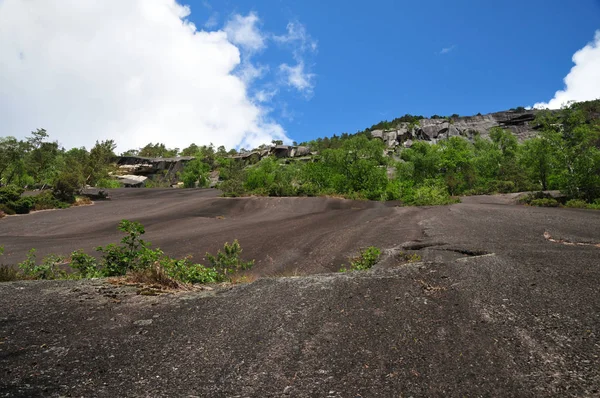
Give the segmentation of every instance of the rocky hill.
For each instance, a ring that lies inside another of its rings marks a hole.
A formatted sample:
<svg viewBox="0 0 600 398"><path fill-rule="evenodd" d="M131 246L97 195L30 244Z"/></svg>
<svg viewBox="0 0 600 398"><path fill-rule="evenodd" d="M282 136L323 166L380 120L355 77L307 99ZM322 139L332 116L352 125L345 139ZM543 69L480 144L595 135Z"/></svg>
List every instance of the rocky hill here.
<svg viewBox="0 0 600 398"><path fill-rule="evenodd" d="M471 139L478 134L486 137L492 128L499 127L510 130L522 141L536 134L536 126L534 122L538 110L528 110L524 111L507 111L467 117L440 118L432 119L422 119L415 123L400 123L395 129L385 130L371 130L372 137L381 139L387 143L388 147L393 148L401 145L408 147L416 140L430 141L434 143L440 140L455 136L461 136Z"/></svg>

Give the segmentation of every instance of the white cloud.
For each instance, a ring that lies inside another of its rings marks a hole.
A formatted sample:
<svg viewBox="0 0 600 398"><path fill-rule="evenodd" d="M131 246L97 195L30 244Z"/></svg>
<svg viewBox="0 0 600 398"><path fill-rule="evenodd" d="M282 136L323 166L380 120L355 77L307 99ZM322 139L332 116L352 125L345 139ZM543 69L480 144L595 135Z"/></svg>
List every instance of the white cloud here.
<svg viewBox="0 0 600 398"><path fill-rule="evenodd" d="M273 40L292 49L293 58L296 62L295 67L283 62L279 67L280 73L282 74L284 83L289 86L294 88L309 98L312 94L314 87L315 74L311 72L310 68L305 61L307 54L316 53L318 46L317 41L313 39L307 32L305 26L297 22L289 22L286 28L287 34L279 36L273 36Z"/></svg>
<svg viewBox="0 0 600 398"><path fill-rule="evenodd" d="M214 13L213 12L205 23L204 22L204 27L207 29L211 29L216 27L219 23L219 14L215 12Z"/></svg>
<svg viewBox="0 0 600 398"><path fill-rule="evenodd" d="M453 45L452 46L444 48L438 53L440 54L447 54L453 51L456 47L457 46Z"/></svg>
<svg viewBox="0 0 600 398"><path fill-rule="evenodd" d="M557 109L567 104L572 101L581 101L592 100L600 98L600 30L596 31L594 41L588 44L574 54L572 59L574 64L568 75L564 78L565 88L556 92L552 100L546 103L536 103L533 108L542 108Z"/></svg>
<svg viewBox="0 0 600 398"><path fill-rule="evenodd" d="M246 17L238 14L233 16L226 24L224 29L227 34L228 38L232 43L241 47L245 50L251 52L256 52L266 48L265 38L257 25L261 22L259 18L255 13L249 13Z"/></svg>
<svg viewBox="0 0 600 398"><path fill-rule="evenodd" d="M257 91L254 96L255 100L261 103L264 103L269 102L278 94L278 90L276 89L262 89L258 91Z"/></svg>
<svg viewBox="0 0 600 398"><path fill-rule="evenodd" d="M114 138L120 150L142 146L149 142L162 142L171 147L183 147L193 143L253 147L273 139L288 140L282 127L267 117L267 111L249 97L247 84L233 72L240 63L240 52L234 44L243 48L258 49L264 47L264 41L256 26L258 18L255 14L233 19L242 25L229 25L230 33L197 31L195 26L186 20L191 11L174 0L27 0L0 0L0 117L2 128L0 135L24 136L36 128L46 128L51 136L65 146L90 146L97 140Z"/></svg>
<svg viewBox="0 0 600 398"><path fill-rule="evenodd" d="M289 86L293 87L299 91L309 95L311 94L314 86L314 81L315 75L306 71L305 70L305 66L303 61L301 61L295 66L290 66L287 64L282 64L279 68L284 77L285 81Z"/></svg>
<svg viewBox="0 0 600 398"><path fill-rule="evenodd" d="M285 35L273 36L273 38L276 42L288 44L292 44L296 46L295 51L298 52L303 52L308 50L312 51L316 51L318 46L317 41L313 40L311 36L307 32L305 26L297 22L289 22L286 28L287 32Z"/></svg>

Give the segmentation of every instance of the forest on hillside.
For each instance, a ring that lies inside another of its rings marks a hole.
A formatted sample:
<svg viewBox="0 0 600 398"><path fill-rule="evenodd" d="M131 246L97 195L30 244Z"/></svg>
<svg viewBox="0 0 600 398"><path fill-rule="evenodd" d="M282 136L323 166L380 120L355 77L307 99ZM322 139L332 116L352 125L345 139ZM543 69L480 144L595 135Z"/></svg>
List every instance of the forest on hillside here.
<svg viewBox="0 0 600 398"><path fill-rule="evenodd" d="M558 111L540 112L536 119L539 135L520 143L512 133L495 127L487 138L475 137L472 141L462 137L451 137L434 144L420 140L388 157L383 141L370 137L370 130L401 122L418 123L420 116L406 115L391 122L382 122L354 135L345 134L312 141L307 144L318 149L318 155L299 161L268 156L257 162L245 162L232 157L238 152L221 147L191 145L183 150L167 148L163 143L151 143L140 149L127 151L123 155L158 157L193 156L179 177L185 187L207 187L210 175L219 174L219 187L226 196L260 195L267 196L313 196L328 195L356 199L381 200L398 200L407 205L445 204L455 202L458 195L464 195L551 190L560 190L571 203L581 206L597 206L600 199L600 100L571 104ZM0 213L5 214L26 213L32 210L70 206L85 186L112 188L120 186L112 177L115 171L115 143L111 140L98 142L89 150L82 148L65 149L51 139L45 130L39 129L24 140L8 137L0 138ZM22 195L24 190L42 190L39 195ZM553 205L549 198L540 197L541 203Z"/></svg>

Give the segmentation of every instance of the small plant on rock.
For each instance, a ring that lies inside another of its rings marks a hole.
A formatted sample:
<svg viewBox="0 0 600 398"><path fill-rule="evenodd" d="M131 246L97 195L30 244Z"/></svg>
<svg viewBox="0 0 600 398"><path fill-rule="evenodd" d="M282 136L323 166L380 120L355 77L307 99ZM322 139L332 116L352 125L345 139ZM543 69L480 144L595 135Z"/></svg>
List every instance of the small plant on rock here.
<svg viewBox="0 0 600 398"><path fill-rule="evenodd" d="M64 278L66 273L57 266L63 262L65 258L55 255L49 255L42 260L42 264L37 265L36 256L36 249L31 249L28 254L26 260L18 264L18 266L26 278L47 280Z"/></svg>
<svg viewBox="0 0 600 398"><path fill-rule="evenodd" d="M82 278L89 278L100 277L102 274L99 269L97 260L94 257L87 254L81 250L76 250L71 255L71 259L70 266L77 271L78 275Z"/></svg>
<svg viewBox="0 0 600 398"><path fill-rule="evenodd" d="M103 253L102 268L102 273L106 276L116 276L123 275L130 270L137 270L147 268L159 259L164 253L159 249L152 250L149 243L141 239L141 235L145 233L144 227L138 222L126 220L122 220L119 225L118 229L126 234L121 240L121 245L111 244L104 247L97 247L96 250Z"/></svg>
<svg viewBox="0 0 600 398"><path fill-rule="evenodd" d="M367 270L371 268L376 264L379 259L381 255L381 251L378 247L371 246L361 251L359 255L351 260L348 270L344 265L339 272L358 271L363 271Z"/></svg>
<svg viewBox="0 0 600 398"><path fill-rule="evenodd" d="M209 253L206 254L206 259L215 270L220 274L222 279L227 279L228 276L236 272L250 269L254 264L254 260L246 262L242 261L240 257L242 252L242 249L238 241L234 240L233 244L225 243L222 251L219 249L216 256Z"/></svg>

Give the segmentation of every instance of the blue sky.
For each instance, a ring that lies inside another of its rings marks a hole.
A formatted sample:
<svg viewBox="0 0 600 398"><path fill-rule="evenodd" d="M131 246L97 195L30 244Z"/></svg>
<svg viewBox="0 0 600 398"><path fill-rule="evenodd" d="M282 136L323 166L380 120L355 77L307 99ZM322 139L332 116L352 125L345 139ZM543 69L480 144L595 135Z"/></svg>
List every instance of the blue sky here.
<svg viewBox="0 0 600 398"><path fill-rule="evenodd" d="M293 90L281 90L274 99L272 116L282 124L291 138L300 141L341 132L354 132L384 119L391 119L406 113L427 115L456 113L467 115L503 110L518 106L526 106L551 99L556 91L563 88L563 80L573 65L571 58L575 52L593 40L595 31L600 28L600 2L591 0L565 1L550 0L512 1L409 1L375 0L370 2L341 0L315 1L240 0L236 1L188 1L192 12L190 17L200 28L211 15L218 16L219 26L234 13L245 15L253 11L260 18L262 31L283 34L288 21L300 22L318 45L317 53L311 54L308 61L315 76L313 94L307 97ZM287 54L275 46L270 46L255 59L268 65L286 61ZM271 73L255 83L255 88L275 77Z"/></svg>
<svg viewBox="0 0 600 398"><path fill-rule="evenodd" d="M559 107L567 101L600 98L600 0L457 1L327 0L43 0L0 0L0 136L26 137L33 129L44 128L65 147L92 146L96 140L115 139L119 152L157 142L182 149L192 143L252 148L277 138L292 143L345 132L352 133L405 114L437 115L489 113L519 106Z"/></svg>

